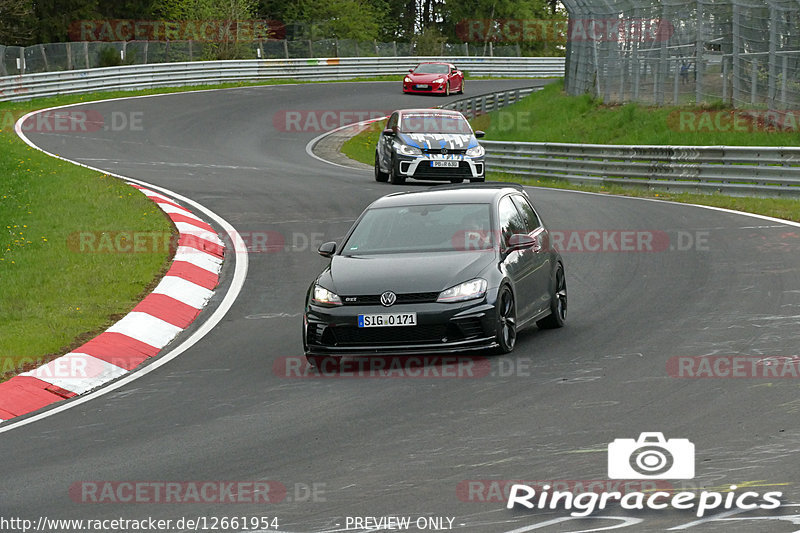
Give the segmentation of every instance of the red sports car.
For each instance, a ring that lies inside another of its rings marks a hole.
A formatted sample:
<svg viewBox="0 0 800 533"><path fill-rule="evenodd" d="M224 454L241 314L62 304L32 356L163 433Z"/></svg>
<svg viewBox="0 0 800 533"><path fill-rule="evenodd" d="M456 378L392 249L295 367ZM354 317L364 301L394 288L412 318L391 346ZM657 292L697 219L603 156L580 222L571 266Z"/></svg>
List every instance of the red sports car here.
<svg viewBox="0 0 800 533"><path fill-rule="evenodd" d="M416 68L409 70L409 74L404 77L403 84L403 93L435 93L447 95L454 93L463 93L464 89L464 76L462 72L456 68L453 64L441 62L427 62L419 64Z"/></svg>

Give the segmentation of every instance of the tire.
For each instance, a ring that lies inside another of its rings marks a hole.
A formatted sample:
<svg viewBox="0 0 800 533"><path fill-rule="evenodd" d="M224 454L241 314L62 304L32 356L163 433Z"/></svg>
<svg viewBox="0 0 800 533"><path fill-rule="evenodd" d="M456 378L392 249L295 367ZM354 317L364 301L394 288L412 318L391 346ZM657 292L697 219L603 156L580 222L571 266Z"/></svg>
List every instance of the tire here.
<svg viewBox="0 0 800 533"><path fill-rule="evenodd" d="M392 160L389 175L389 179L391 183L397 185L401 185L405 183L405 176L399 173L399 169L396 164L394 160Z"/></svg>
<svg viewBox="0 0 800 533"><path fill-rule="evenodd" d="M447 97L449 97L451 93L450 90L450 82L448 81L446 85L446 87L444 95Z"/></svg>
<svg viewBox="0 0 800 533"><path fill-rule="evenodd" d="M485 180L485 178L470 178L470 180L468 180L472 183L479 182L484 182Z"/></svg>
<svg viewBox="0 0 800 533"><path fill-rule="evenodd" d="M339 356L329 356L311 355L307 354L306 357L307 361L311 367L320 372L330 372L334 371L338 368L341 357Z"/></svg>
<svg viewBox="0 0 800 533"><path fill-rule="evenodd" d="M465 80L463 79L462 79L460 87L458 94L459 94L463 95L464 93Z"/></svg>
<svg viewBox="0 0 800 533"><path fill-rule="evenodd" d="M563 267L560 263L557 268L554 286L551 292L551 299L550 306L551 314L537 322L537 326L542 329L556 329L564 326L567 318L567 305L568 301L567 294L567 286Z"/></svg>
<svg viewBox="0 0 800 533"><path fill-rule="evenodd" d="M497 311L497 321L496 332L497 352L504 354L510 353L514 348L517 334L516 327L516 310L514 300L514 296L509 286L505 285L499 290L496 309Z"/></svg>
<svg viewBox="0 0 800 533"><path fill-rule="evenodd" d="M389 178L389 174L381 171L379 164L379 159L377 151L375 155L374 172L374 177L377 182L386 182Z"/></svg>
<svg viewBox="0 0 800 533"><path fill-rule="evenodd" d="M450 179L450 181L451 183L456 184L462 183L464 181L463 178L454 178Z"/></svg>

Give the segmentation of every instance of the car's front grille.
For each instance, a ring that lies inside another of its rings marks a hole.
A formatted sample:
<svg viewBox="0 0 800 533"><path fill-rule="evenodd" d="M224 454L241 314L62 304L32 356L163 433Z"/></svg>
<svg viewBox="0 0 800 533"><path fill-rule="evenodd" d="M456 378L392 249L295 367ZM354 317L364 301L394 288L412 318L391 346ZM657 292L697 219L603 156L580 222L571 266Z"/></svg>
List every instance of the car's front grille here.
<svg viewBox="0 0 800 533"><path fill-rule="evenodd" d="M462 155L466 153L467 149L462 149L440 148L427 148L422 151L427 154L444 154L448 155L452 154L457 155Z"/></svg>
<svg viewBox="0 0 800 533"><path fill-rule="evenodd" d="M435 302L440 292L425 292L423 293L414 293L398 294L394 305L416 303L430 303ZM344 305L380 305L380 295L356 295L354 296L343 296L342 301Z"/></svg>
<svg viewBox="0 0 800 533"><path fill-rule="evenodd" d="M339 346L376 345L396 345L426 343L442 343L447 336L447 325L441 324L439 325L424 325L397 327L360 328L353 326L338 326L326 328L334 344Z"/></svg>
<svg viewBox="0 0 800 533"><path fill-rule="evenodd" d="M460 178L471 178L472 174L469 165L464 162L459 162L459 167L431 167L429 162L423 162L418 165L413 175L414 178L447 178L451 177Z"/></svg>

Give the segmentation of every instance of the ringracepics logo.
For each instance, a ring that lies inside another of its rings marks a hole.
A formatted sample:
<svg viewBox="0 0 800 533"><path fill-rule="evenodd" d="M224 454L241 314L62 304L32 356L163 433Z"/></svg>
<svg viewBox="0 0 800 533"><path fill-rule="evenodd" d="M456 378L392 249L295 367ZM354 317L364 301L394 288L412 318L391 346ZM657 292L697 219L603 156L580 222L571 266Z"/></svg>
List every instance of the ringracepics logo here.
<svg viewBox="0 0 800 533"><path fill-rule="evenodd" d="M665 443L663 433L642 433L638 441L634 439L617 439L608 445L608 474L611 479L690 479L694 478L694 445L686 439L672 439Z"/></svg>
<svg viewBox="0 0 800 533"><path fill-rule="evenodd" d="M730 485L726 492L703 490L698 492L692 491L656 490L623 492L619 490L575 493L571 491L560 490L549 484L539 486L517 483L510 488L506 507L511 510L517 505L529 509L551 510L562 508L571 511L570 516L583 517L616 503L624 510L695 510L696 516L701 518L709 511L738 509L744 511L757 509L766 510L777 509L781 504L782 492L773 491L762 494L752 491L737 492L738 485ZM687 439L665 439L661 432L641 433L638 439L625 438L616 440L608 445L608 476L612 479L689 479L694 477L694 445Z"/></svg>

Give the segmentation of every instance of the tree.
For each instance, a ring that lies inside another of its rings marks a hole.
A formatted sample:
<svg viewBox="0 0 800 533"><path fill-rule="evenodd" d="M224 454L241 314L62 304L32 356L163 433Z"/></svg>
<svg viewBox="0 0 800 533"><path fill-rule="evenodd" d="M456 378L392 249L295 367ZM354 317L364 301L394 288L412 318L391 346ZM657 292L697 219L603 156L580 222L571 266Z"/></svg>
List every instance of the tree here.
<svg viewBox="0 0 800 533"><path fill-rule="evenodd" d="M372 3L367 0L299 0L287 7L286 16L291 20L304 23L309 27L307 38L314 39L328 38L351 39L362 41L367 41L379 38L385 6L377 3Z"/></svg>
<svg viewBox="0 0 800 533"><path fill-rule="evenodd" d="M13 45L21 45L30 44L34 34L33 29L34 24L33 13L33 5L32 0L0 0L0 44Z"/></svg>

